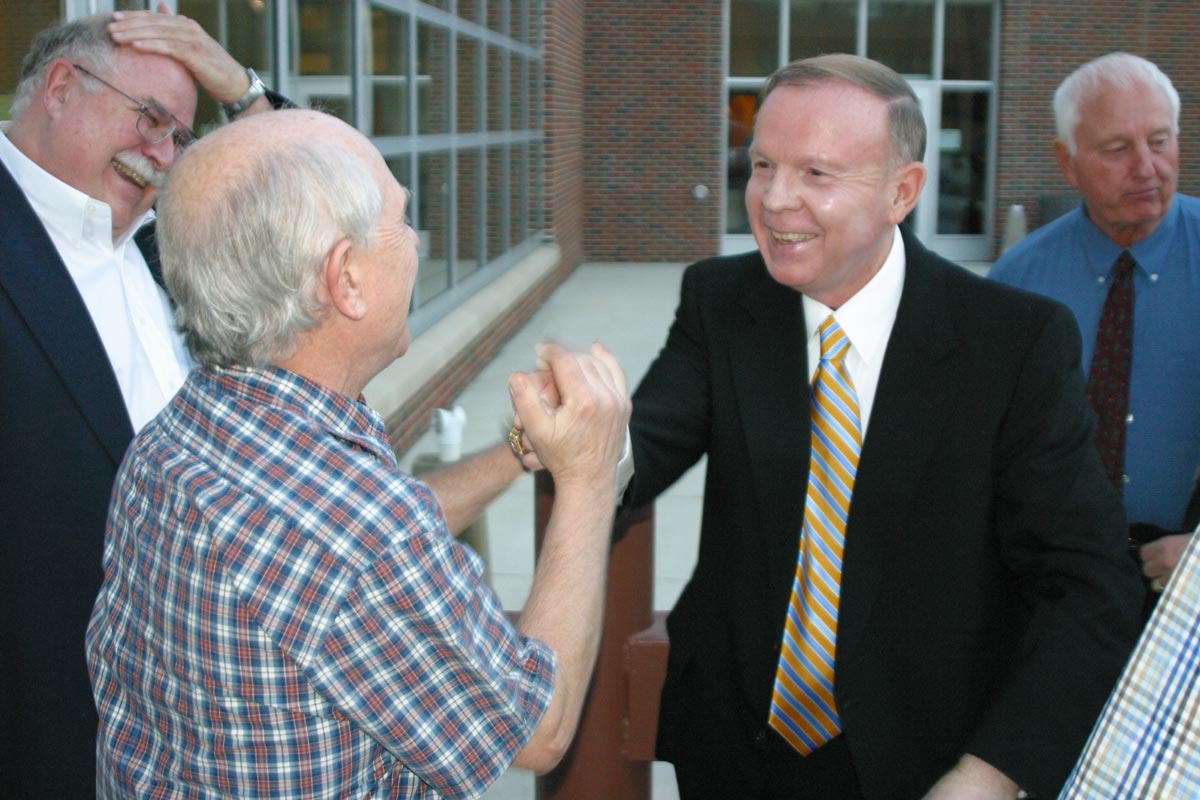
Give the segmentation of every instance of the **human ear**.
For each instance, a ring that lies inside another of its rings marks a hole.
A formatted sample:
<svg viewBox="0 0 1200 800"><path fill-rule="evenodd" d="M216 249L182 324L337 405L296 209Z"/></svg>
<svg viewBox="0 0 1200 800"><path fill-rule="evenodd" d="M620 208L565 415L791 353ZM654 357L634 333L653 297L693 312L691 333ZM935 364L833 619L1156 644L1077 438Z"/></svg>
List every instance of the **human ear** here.
<svg viewBox="0 0 1200 800"><path fill-rule="evenodd" d="M925 166L920 162L913 161L896 170L891 181L891 188L892 222L898 224L905 219L916 205L926 181L927 173Z"/></svg>
<svg viewBox="0 0 1200 800"><path fill-rule="evenodd" d="M67 103L77 71L66 59L55 59L47 69L44 83L40 99L47 113L53 118L57 118Z"/></svg>
<svg viewBox="0 0 1200 800"><path fill-rule="evenodd" d="M1073 156L1070 152L1065 142L1057 139L1054 143L1055 156L1066 181L1074 188L1078 188L1073 169Z"/></svg>
<svg viewBox="0 0 1200 800"><path fill-rule="evenodd" d="M367 306L360 266L356 257L356 249L348 238L342 238L329 250L322 267L323 289L333 307L343 316L356 321L366 316Z"/></svg>

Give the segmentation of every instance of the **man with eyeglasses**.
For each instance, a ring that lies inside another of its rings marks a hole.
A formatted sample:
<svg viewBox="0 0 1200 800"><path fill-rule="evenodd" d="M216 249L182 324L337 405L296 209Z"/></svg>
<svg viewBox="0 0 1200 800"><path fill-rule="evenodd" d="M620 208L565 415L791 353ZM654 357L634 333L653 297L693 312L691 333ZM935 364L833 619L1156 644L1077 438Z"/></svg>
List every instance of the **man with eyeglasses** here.
<svg viewBox="0 0 1200 800"><path fill-rule="evenodd" d="M134 433L158 413L182 384L191 363L173 321L171 302L158 284L152 208L167 171L191 141L198 85L233 117L267 110L284 99L267 97L264 86L191 19L146 11L85 18L41 32L26 55L8 123L0 124L0 428L0 784L0 798L89 797L95 793L95 713L85 663L84 632L100 582L105 517L115 472Z"/></svg>

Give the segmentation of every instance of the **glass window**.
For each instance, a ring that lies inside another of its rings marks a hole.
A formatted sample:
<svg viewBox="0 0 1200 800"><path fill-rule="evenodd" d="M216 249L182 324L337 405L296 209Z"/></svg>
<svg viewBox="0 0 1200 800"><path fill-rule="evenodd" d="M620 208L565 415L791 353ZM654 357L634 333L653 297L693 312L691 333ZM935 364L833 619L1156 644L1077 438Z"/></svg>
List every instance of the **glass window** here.
<svg viewBox="0 0 1200 800"><path fill-rule="evenodd" d="M792 0L789 12L789 60L809 57L825 53L856 53L857 0Z"/></svg>
<svg viewBox="0 0 1200 800"><path fill-rule="evenodd" d="M473 133L481 130L480 119L480 103L483 98L479 86L479 58L484 45L478 40L459 35L457 42L456 72L457 78L457 131L464 133Z"/></svg>
<svg viewBox="0 0 1200 800"><path fill-rule="evenodd" d="M750 162L748 151L752 136L754 117L757 109L758 91L731 90L729 94L728 147L726 208L726 232L730 234L746 234L751 232L745 208L745 191L750 174Z"/></svg>
<svg viewBox="0 0 1200 800"><path fill-rule="evenodd" d="M508 235L508 195L509 153L507 147L495 146L487 149L487 182L485 210L487 219L486 232L486 253L489 261L499 257L509 248Z"/></svg>
<svg viewBox="0 0 1200 800"><path fill-rule="evenodd" d="M410 132L408 83L408 16L376 8L370 13L371 37L370 83L372 96L370 134L375 135L406 135Z"/></svg>
<svg viewBox="0 0 1200 800"><path fill-rule="evenodd" d="M511 130L524 130L530 127L528 112L527 92L529 84L529 60L513 53L510 58L509 84L510 88L509 103L509 121L507 127Z"/></svg>
<svg viewBox="0 0 1200 800"><path fill-rule="evenodd" d="M525 145L516 145L512 148L509 173L508 190L509 230L509 246L513 247L521 243L526 238L529 227L528 215L529 199L529 185L527 177L529 168L529 147Z"/></svg>
<svg viewBox="0 0 1200 800"><path fill-rule="evenodd" d="M526 172L522 177L525 182L527 204L526 209L526 233L531 236L539 232L543 221L542 188L542 170L544 150L543 145L539 142L529 146L531 156L525 163Z"/></svg>
<svg viewBox="0 0 1200 800"><path fill-rule="evenodd" d="M932 43L934 16L933 0L871 0L868 7L868 39L866 56L885 64L908 78L932 78Z"/></svg>
<svg viewBox="0 0 1200 800"><path fill-rule="evenodd" d="M947 2L945 9L943 66L943 78L947 80L989 80L991 75L992 47L993 38L992 33L993 8L990 2Z"/></svg>
<svg viewBox="0 0 1200 800"><path fill-rule="evenodd" d="M987 129L990 94L986 92L944 92L942 100L941 131L937 142L939 165L938 234L983 234L986 203L985 195L988 151Z"/></svg>
<svg viewBox="0 0 1200 800"><path fill-rule="evenodd" d="M529 42L528 25L528 0L508 0L509 12L509 22L508 35L519 42L524 43Z"/></svg>
<svg viewBox="0 0 1200 800"><path fill-rule="evenodd" d="M243 2L232 3L225 0L179 0L177 7L178 12L196 21L244 66L252 68L268 86L274 87L277 83L272 74L273 59L271 2L264 0L249 3ZM220 124L222 120L217 103L200 91L194 127L200 134ZM146 8L145 2L125 4L129 8Z"/></svg>
<svg viewBox="0 0 1200 800"><path fill-rule="evenodd" d="M481 232L480 219L484 210L481 204L479 184L480 180L481 159L479 151L473 148L460 150L457 154L457 253L454 280L459 281L472 274L481 266Z"/></svg>
<svg viewBox="0 0 1200 800"><path fill-rule="evenodd" d="M466 20L480 24L482 24L482 19L480 9L481 4L485 0L458 0L456 9L458 16Z"/></svg>
<svg viewBox="0 0 1200 800"><path fill-rule="evenodd" d="M418 132L422 134L443 134L448 132L449 65L450 39L447 29L421 21L418 25L417 81L418 101Z"/></svg>
<svg viewBox="0 0 1200 800"><path fill-rule="evenodd" d="M730 0L729 63L729 75L743 77L766 77L779 65L779 0Z"/></svg>
<svg viewBox="0 0 1200 800"><path fill-rule="evenodd" d="M488 47L487 52L487 99L488 131L501 131L510 128L506 119L508 108L506 93L508 85L509 52L496 47Z"/></svg>
<svg viewBox="0 0 1200 800"><path fill-rule="evenodd" d="M292 77L289 90L298 103L320 108L354 125L350 73L353 63L351 32L354 4L337 0L298 0L296 7L298 11L299 50L292 56Z"/></svg>
<svg viewBox="0 0 1200 800"><path fill-rule="evenodd" d="M486 0L487 10L487 27L493 31L504 34L508 34L507 0Z"/></svg>
<svg viewBox="0 0 1200 800"><path fill-rule="evenodd" d="M419 158L416 213L410 215L420 239L420 263L417 286L417 303L422 304L446 290L450 286L449 260L449 160L446 152L424 154Z"/></svg>

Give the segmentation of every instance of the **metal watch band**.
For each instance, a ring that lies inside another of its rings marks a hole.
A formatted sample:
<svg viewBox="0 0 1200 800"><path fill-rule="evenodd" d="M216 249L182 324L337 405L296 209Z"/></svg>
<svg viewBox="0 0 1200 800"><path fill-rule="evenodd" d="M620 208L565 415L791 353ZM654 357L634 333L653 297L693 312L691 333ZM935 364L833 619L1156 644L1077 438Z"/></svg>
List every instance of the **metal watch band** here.
<svg viewBox="0 0 1200 800"><path fill-rule="evenodd" d="M227 117L231 118L243 112L266 93L266 86L253 70L248 68L246 72L250 80L250 86L245 95L232 104L221 104Z"/></svg>

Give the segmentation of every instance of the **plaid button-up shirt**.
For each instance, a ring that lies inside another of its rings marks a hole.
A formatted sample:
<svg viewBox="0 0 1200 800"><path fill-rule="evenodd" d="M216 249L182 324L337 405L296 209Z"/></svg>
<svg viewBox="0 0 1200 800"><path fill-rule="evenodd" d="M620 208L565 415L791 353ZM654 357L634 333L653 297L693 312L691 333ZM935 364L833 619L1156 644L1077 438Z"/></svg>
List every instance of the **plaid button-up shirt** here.
<svg viewBox="0 0 1200 800"><path fill-rule="evenodd" d="M1200 534L1195 534L1175 571L1060 797L1060 800L1092 800L1096 798L1127 800L1200 798Z"/></svg>
<svg viewBox="0 0 1200 800"><path fill-rule="evenodd" d="M114 489L104 555L105 578L87 633L88 661L99 711L98 796L138 798L408 798L477 797L502 773L529 739L551 700L555 654L543 643L520 636L508 623L494 593L483 583L480 559L450 538L438 501L424 484L400 471L379 416L365 406L284 370L195 370L169 407L132 443Z"/></svg>

